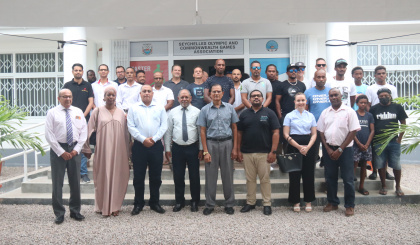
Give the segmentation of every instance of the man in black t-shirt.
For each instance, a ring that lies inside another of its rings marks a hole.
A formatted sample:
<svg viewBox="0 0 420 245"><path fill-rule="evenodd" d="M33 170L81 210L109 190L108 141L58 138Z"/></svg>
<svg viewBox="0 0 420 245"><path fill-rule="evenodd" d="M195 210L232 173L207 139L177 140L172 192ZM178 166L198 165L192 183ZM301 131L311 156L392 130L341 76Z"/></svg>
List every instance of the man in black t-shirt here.
<svg viewBox="0 0 420 245"><path fill-rule="evenodd" d="M93 106L93 102L94 96L92 87L90 83L83 80L82 75L83 77L83 65L77 63L72 66L72 71L74 78L70 81L64 84L63 88L69 89L72 93L73 98L72 102L72 106L74 106L82 110L86 119L88 123L90 115L89 114ZM81 155L81 166L80 170L81 174L81 178L84 183L89 183L90 179L88 178L87 163L87 159L82 152Z"/></svg>
<svg viewBox="0 0 420 245"><path fill-rule="evenodd" d="M266 71L265 71L267 78L271 83L272 87L272 99L270 105L267 107L269 108L275 112L276 112L276 96L277 94L278 96L281 83L281 82L277 80L277 73L278 75L277 67L273 64L271 64L266 67Z"/></svg>
<svg viewBox="0 0 420 245"><path fill-rule="evenodd" d="M382 145L378 143L378 136L383 133L385 129L389 129L393 127L397 124L406 124L406 118L409 118L402 106L398 104L392 103L391 91L387 88L381 88L377 93L380 103L372 106L369 112L373 115L375 121L374 152L375 164L379 171L382 187L378 194L387 195L386 182L386 167L387 161L389 166L393 169L396 184L395 187L397 196L400 197L404 195L404 193L401 189L400 185L401 175L401 166L400 161L401 147L401 143L404 132L402 132L391 140L380 155L377 154L379 149Z"/></svg>
<svg viewBox="0 0 420 245"><path fill-rule="evenodd" d="M241 113L238 125L238 159L240 162L244 161L244 168L246 173L247 197L246 205L241 210L241 212L248 212L255 208L256 200L256 177L259 176L260 182L261 193L263 200L263 212L266 216L271 214L271 194L270 171L270 163L274 162L276 157L276 152L279 139L279 131L280 125L274 112L270 109L262 107L263 95L261 91L257 90L253 90L250 94L250 98L251 108L245 110Z"/></svg>

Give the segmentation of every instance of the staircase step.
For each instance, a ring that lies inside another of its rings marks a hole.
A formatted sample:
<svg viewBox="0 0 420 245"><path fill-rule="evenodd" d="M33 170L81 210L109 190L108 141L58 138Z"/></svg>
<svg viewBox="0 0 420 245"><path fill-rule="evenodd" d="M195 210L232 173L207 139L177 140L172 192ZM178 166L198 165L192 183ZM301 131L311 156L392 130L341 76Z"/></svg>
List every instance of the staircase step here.
<svg viewBox="0 0 420 245"><path fill-rule="evenodd" d="M52 185L51 180L44 176L22 183L22 193L52 193ZM277 179L272 177L271 182L272 193L288 193L289 187L289 180L282 178ZM162 184L160 190L160 194L169 194L174 193L174 184L173 180L162 180ZM242 194L247 193L246 180L244 179L234 179L234 183L235 193ZM325 178L315 178L315 190L321 192L325 192L326 188ZM380 181L366 180L365 183L365 188L368 190L379 190L381 186ZM94 193L94 185L92 180L91 183L81 184L81 193L87 194L90 193ZM219 177L217 184L217 194L223 194L222 182ZM132 180L129 180L127 191L128 194L134 193L134 188L132 184ZM64 180L63 193L69 193L69 187L67 179ZM189 188L189 180L185 180L185 193L190 193ZM149 185L148 181L145 181L145 193L149 194ZM201 191L204 192L205 180L202 178L200 182L201 186ZM344 188L343 183L339 181L337 190L342 191ZM393 188L395 182L387 180L387 186ZM356 189L360 182L355 182ZM259 190L259 183L257 189ZM301 189L302 191L302 184Z"/></svg>

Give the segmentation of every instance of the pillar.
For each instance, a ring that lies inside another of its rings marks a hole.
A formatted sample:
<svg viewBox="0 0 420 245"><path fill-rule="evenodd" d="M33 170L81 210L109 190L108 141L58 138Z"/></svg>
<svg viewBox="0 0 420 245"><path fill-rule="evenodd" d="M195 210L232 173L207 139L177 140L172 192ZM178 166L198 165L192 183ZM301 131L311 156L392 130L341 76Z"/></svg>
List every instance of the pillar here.
<svg viewBox="0 0 420 245"><path fill-rule="evenodd" d="M87 64L86 59L87 55L86 50L86 46L80 45L69 44L65 44L63 50L64 48L64 56L63 60L64 68L63 66L64 74L64 82L70 81L73 77L72 72L72 66L74 63L78 63L82 64L84 68L84 72L83 76L86 81L86 72L85 72ZM63 41L80 40L86 40L86 29L83 27L63 27Z"/></svg>
<svg viewBox="0 0 420 245"><path fill-rule="evenodd" d="M350 65L349 57L350 59L350 48L347 44L346 46L326 46L326 59L328 68L328 72L333 75L335 75L334 65L336 60L340 58L345 58ZM349 23L326 23L326 40L330 40L335 39L340 40L349 41ZM327 42L330 44L344 44L344 42L335 41L333 42Z"/></svg>

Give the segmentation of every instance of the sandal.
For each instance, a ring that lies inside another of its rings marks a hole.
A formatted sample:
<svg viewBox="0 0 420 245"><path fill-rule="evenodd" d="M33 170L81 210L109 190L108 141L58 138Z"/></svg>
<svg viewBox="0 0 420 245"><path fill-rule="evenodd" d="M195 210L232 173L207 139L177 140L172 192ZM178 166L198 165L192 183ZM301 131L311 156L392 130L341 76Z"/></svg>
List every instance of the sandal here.
<svg viewBox="0 0 420 245"><path fill-rule="evenodd" d="M383 195L387 195L387 190L385 188L381 188L379 192L379 194Z"/></svg>
<svg viewBox="0 0 420 245"><path fill-rule="evenodd" d="M112 212L111 216L112 214L114 217L119 215L119 211L115 211L117 212Z"/></svg>
<svg viewBox="0 0 420 245"><path fill-rule="evenodd" d="M310 206L305 206L305 212L311 212L312 211L312 207Z"/></svg>
<svg viewBox="0 0 420 245"><path fill-rule="evenodd" d="M296 212L300 212L300 206L293 206L293 211Z"/></svg>
<svg viewBox="0 0 420 245"><path fill-rule="evenodd" d="M369 195L369 192L364 188L360 189L358 189L358 192L363 195Z"/></svg>
<svg viewBox="0 0 420 245"><path fill-rule="evenodd" d="M395 192L397 196L397 197L401 197L405 195L403 191L401 189L397 189Z"/></svg>

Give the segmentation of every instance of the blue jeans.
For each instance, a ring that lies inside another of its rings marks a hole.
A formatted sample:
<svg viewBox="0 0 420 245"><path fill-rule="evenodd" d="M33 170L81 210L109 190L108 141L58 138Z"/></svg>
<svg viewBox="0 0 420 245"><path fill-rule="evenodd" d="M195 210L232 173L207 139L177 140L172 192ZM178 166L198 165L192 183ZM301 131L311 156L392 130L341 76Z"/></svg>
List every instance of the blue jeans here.
<svg viewBox="0 0 420 245"><path fill-rule="evenodd" d="M344 199L345 203L344 207L347 208L351 207L354 208L355 194L354 184L353 153L353 147L346 147L341 155L338 160L332 160L329 156L324 146L322 148L323 152L325 177L327 185L327 199L329 204L335 205L339 205L340 202L337 196L338 184L338 171L340 167L341 178L343 179L344 189Z"/></svg>
<svg viewBox="0 0 420 245"><path fill-rule="evenodd" d="M86 175L88 174L87 167L87 162L88 160L82 152L81 154L81 161L80 174L81 176Z"/></svg>

